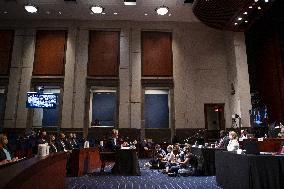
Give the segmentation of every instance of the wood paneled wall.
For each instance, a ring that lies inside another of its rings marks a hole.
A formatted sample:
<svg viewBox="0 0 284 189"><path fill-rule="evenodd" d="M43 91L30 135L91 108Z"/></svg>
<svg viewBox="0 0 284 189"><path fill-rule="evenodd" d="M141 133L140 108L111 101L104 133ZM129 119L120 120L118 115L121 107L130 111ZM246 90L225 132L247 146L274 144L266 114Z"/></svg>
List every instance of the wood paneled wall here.
<svg viewBox="0 0 284 189"><path fill-rule="evenodd" d="M46 76L60 76L64 75L65 56L66 44L67 35L67 31L62 30L58 31L49 30L43 31L45 30L39 30L36 35L36 39L35 56L34 62L33 75Z"/></svg>
<svg viewBox="0 0 284 189"><path fill-rule="evenodd" d="M120 32L118 31L90 31L89 44L89 53L88 72L88 76L96 77L101 76L105 76L109 77L118 76L119 60L119 55L120 43L119 45L120 39L119 41Z"/></svg>
<svg viewBox="0 0 284 189"><path fill-rule="evenodd" d="M0 31L0 75L9 75L9 71L11 60L12 51L13 47L14 31L10 30L4 30Z"/></svg>
<svg viewBox="0 0 284 189"><path fill-rule="evenodd" d="M142 31L141 38L142 36L141 44L142 42L142 76L154 76L152 77L158 76L156 77L172 76L173 74L173 66L172 43L172 34L169 32L162 32L146 31Z"/></svg>

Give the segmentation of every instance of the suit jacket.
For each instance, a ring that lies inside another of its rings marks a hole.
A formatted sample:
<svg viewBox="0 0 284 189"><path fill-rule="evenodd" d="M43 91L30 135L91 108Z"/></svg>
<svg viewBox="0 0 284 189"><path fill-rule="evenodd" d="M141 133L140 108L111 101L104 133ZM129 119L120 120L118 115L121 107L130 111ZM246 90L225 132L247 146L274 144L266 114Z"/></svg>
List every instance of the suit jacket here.
<svg viewBox="0 0 284 189"><path fill-rule="evenodd" d="M7 159L6 155L2 147L0 150L0 162Z"/></svg>
<svg viewBox="0 0 284 189"><path fill-rule="evenodd" d="M57 149L58 152L65 151L67 150L65 141L60 139L56 141L56 145Z"/></svg>
<svg viewBox="0 0 284 189"><path fill-rule="evenodd" d="M118 143L118 139L116 139L116 143L114 138L109 138L107 143L106 148L110 151L117 151L115 150L120 149L120 145Z"/></svg>
<svg viewBox="0 0 284 189"><path fill-rule="evenodd" d="M50 153L54 153L58 152L57 148L55 144L50 143L49 146L50 146L49 151Z"/></svg>
<svg viewBox="0 0 284 189"><path fill-rule="evenodd" d="M69 150L73 150L74 148L72 139L67 139L65 142L66 145L66 149Z"/></svg>

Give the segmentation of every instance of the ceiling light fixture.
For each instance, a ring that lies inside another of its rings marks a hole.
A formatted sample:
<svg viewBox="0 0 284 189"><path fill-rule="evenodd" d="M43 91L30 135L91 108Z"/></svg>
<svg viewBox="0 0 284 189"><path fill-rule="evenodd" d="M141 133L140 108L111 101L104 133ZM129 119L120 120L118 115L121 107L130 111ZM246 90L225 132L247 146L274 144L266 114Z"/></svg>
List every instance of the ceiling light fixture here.
<svg viewBox="0 0 284 189"><path fill-rule="evenodd" d="M169 9L168 7L162 6L157 8L156 7L156 11L158 15L166 15L168 13Z"/></svg>
<svg viewBox="0 0 284 189"><path fill-rule="evenodd" d="M246 15L249 13L245 12L242 14Z"/></svg>
<svg viewBox="0 0 284 189"><path fill-rule="evenodd" d="M96 5L97 6L93 6L92 5L91 10L94 14L101 14L103 12L104 8L100 6Z"/></svg>
<svg viewBox="0 0 284 189"><path fill-rule="evenodd" d="M136 5L136 0L124 0L124 5L131 5L129 6L133 5L131 6Z"/></svg>
<svg viewBox="0 0 284 189"><path fill-rule="evenodd" d="M25 5L25 10L30 13L37 13L37 7L33 5Z"/></svg>
<svg viewBox="0 0 284 189"><path fill-rule="evenodd" d="M242 19L242 17L239 17L238 20L241 21Z"/></svg>
<svg viewBox="0 0 284 189"><path fill-rule="evenodd" d="M116 15L119 13L115 12L112 14Z"/></svg>

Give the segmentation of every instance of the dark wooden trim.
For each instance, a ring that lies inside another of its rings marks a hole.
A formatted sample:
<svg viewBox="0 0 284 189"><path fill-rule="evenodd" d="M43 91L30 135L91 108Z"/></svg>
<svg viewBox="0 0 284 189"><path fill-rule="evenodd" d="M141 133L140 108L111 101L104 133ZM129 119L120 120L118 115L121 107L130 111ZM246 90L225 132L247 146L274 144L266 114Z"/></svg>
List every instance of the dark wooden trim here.
<svg viewBox="0 0 284 189"><path fill-rule="evenodd" d="M141 33L141 76L144 77L172 77L173 75L173 61L172 38L173 38L172 36L172 32L170 31L158 31L160 30L152 31L142 30ZM144 72L144 60L143 56L144 50L143 52L144 46L144 39L143 41L144 35L147 33L166 33L170 34L170 38L171 44L170 43L171 58L170 63L171 61L171 68L170 72L172 72L169 74L154 74L156 75L146 74Z"/></svg>
<svg viewBox="0 0 284 189"><path fill-rule="evenodd" d="M64 42L63 63L62 73L58 74L48 73L50 74L42 73L36 73L35 75L34 71L34 67L33 70L33 71L32 75L35 76L63 76L65 75L65 71L66 55L67 44L68 34L68 30L64 29L59 29L61 30L37 30L36 34L36 38L35 47L37 47L38 42L37 37L39 32L64 32L65 38ZM35 60L37 55L36 52L36 48L35 50L34 57L34 61L33 65L35 64Z"/></svg>
<svg viewBox="0 0 284 189"><path fill-rule="evenodd" d="M0 72L0 76L8 76L10 75L10 71L12 58L14 43L15 37L15 31L13 30L1 30L0 28L0 32L2 31L7 32L11 32L11 36L12 35L14 36L12 37L10 42L11 44L11 46L9 50L9 60L8 64L7 73L5 74L1 74Z"/></svg>

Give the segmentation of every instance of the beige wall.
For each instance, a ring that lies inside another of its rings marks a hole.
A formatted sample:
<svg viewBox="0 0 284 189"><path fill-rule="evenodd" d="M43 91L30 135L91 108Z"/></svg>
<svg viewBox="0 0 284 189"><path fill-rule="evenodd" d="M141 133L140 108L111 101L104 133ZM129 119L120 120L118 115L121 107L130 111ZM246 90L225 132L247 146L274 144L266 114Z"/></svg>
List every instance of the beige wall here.
<svg viewBox="0 0 284 189"><path fill-rule="evenodd" d="M3 20L0 24L0 28L11 28L16 30L12 63L11 73L10 80L5 119L5 127L21 127L26 123L25 94L29 89L33 59L34 43L33 31L38 28L57 29L65 28L68 32L64 86L62 128L82 128L85 123L85 105L88 52L88 29L120 29L120 64L119 71L120 89L119 120L120 128L140 128L143 123L141 119L141 41L141 30L171 31L173 35L173 52L174 110L175 128L205 128L204 103L225 103L225 113L226 127L231 127L231 115L237 112L244 117L245 126L248 126L248 112L250 105L249 85L244 38L242 34L229 33L212 29L198 22L191 23L179 22L141 22L119 21L52 21L31 21L27 22L7 21ZM235 96L231 95L230 83L236 83L235 88L240 87ZM25 31L29 34L19 35L19 31Z"/></svg>

